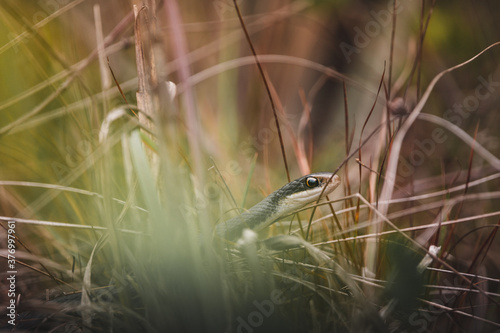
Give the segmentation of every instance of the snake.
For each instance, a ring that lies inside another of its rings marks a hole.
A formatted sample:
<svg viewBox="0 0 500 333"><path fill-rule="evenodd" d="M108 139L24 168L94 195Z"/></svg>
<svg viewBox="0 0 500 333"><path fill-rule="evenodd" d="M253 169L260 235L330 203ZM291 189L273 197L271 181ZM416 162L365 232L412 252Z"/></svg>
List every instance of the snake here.
<svg viewBox="0 0 500 333"><path fill-rule="evenodd" d="M248 229L258 232L278 221L283 218L290 215L309 204L316 201L334 191L340 185L340 177L329 172L319 172L303 176L292 181L272 193L258 203L239 215L224 222L217 224L215 228L215 233L217 236L230 241L234 241L241 237L243 230Z"/></svg>

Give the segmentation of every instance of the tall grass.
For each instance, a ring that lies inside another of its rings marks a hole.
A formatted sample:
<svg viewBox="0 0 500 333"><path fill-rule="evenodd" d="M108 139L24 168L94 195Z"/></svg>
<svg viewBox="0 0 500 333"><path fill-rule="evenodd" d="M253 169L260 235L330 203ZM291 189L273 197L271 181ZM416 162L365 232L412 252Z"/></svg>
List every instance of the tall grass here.
<svg viewBox="0 0 500 333"><path fill-rule="evenodd" d="M8 0L0 5L1 24L0 69L3 78L0 93L1 210L2 244L7 245L7 221L16 221L16 286L17 326L11 327L2 312L2 328L31 331L200 332L393 332L494 331L500 327L499 310L498 182L500 167L497 132L498 86L498 29L480 29L495 22L494 10L484 5L455 6L425 1L419 3L333 2L237 2L241 17L232 2L133 1L130 5L117 1L41 1L35 6ZM248 234L236 243L213 238L214 225L238 214L293 178L314 171L338 172L344 188L256 235ZM2 266L1 299L8 294L7 269ZM7 249L2 245L1 256L7 258Z"/></svg>

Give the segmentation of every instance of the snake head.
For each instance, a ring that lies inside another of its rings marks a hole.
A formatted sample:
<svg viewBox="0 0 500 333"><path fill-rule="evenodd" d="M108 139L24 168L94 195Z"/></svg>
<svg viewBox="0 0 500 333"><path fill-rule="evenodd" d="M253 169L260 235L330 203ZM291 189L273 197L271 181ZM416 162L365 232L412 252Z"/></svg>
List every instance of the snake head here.
<svg viewBox="0 0 500 333"><path fill-rule="evenodd" d="M271 194L263 200L251 208L240 215L224 222L220 223L216 226L216 234L223 238L230 240L238 239L246 228L255 231L261 230L282 218L295 212L306 205L317 201L321 198L327 195L337 188L340 183L340 177L332 173L324 172L319 172L301 177L287 184Z"/></svg>
<svg viewBox="0 0 500 333"><path fill-rule="evenodd" d="M307 175L299 178L287 184L277 191L275 193L275 197L279 199L279 203L276 203L276 206L281 208L281 214L283 215L288 214L307 205L316 201L334 191L340 185L340 176L327 172L320 172Z"/></svg>

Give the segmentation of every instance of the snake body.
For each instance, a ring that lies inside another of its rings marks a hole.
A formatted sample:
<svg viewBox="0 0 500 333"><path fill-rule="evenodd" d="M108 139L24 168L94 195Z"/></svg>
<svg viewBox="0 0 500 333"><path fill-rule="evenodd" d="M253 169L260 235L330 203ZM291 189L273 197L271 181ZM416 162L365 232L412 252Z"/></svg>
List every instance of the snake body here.
<svg viewBox="0 0 500 333"><path fill-rule="evenodd" d="M261 230L310 203L318 200L321 196L325 196L332 192L340 183L340 177L327 172L320 172L307 175L299 178L289 183L272 193L260 202L238 216L221 223L216 226L216 234L220 237L229 240L235 240L240 237L244 229L250 229L257 232Z"/></svg>

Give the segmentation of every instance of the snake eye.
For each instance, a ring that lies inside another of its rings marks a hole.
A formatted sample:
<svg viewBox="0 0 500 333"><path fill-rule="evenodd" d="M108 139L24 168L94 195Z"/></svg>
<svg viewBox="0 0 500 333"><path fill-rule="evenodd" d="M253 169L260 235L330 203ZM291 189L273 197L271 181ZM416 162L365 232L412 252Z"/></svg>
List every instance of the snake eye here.
<svg viewBox="0 0 500 333"><path fill-rule="evenodd" d="M306 183L307 187L312 188L317 187L319 184L319 182L317 178L313 177L309 177L306 179Z"/></svg>

